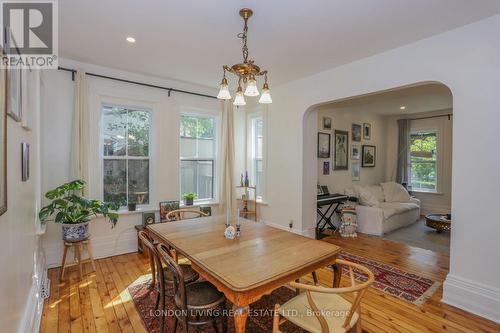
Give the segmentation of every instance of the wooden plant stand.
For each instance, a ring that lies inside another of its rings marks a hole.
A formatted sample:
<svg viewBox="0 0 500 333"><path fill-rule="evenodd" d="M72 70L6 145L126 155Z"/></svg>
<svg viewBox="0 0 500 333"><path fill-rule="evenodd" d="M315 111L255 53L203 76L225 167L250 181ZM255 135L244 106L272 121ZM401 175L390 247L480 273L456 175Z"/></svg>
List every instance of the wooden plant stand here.
<svg viewBox="0 0 500 333"><path fill-rule="evenodd" d="M94 272L96 271L95 264L93 258L91 246L90 239L77 242L64 242L64 250L61 268L60 277L61 282L64 278L65 269L72 266L78 265L79 271L79 276L82 280L82 265L86 263L91 263ZM66 264L68 251L71 248L74 252L74 263ZM87 251L88 255L87 259L82 260L82 253L84 249Z"/></svg>

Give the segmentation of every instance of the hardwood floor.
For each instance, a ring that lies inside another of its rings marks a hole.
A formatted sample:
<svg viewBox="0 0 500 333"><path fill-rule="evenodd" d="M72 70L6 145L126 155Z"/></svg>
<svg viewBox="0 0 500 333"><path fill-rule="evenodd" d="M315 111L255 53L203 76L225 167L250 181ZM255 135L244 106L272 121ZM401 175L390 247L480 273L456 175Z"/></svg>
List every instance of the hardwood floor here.
<svg viewBox="0 0 500 333"><path fill-rule="evenodd" d="M41 332L53 333L58 332L146 332L139 315L128 292L127 287L140 276L149 272L149 262L147 258L136 253L96 260L97 272L90 272L90 265L86 265L84 278L80 281L76 267L69 268L65 282L59 283L59 268L48 270L51 281L51 297L45 301L41 325ZM362 302L363 328L369 332L500 332L500 325L447 305L440 303L442 287L421 307L417 306L372 289L367 292ZM403 270L415 273L442 282L448 272L449 260L447 255L411 247L374 237L361 235L356 239L328 238L324 240L341 246L345 251L395 266ZM332 273L325 269L318 272L319 282L331 285Z"/></svg>

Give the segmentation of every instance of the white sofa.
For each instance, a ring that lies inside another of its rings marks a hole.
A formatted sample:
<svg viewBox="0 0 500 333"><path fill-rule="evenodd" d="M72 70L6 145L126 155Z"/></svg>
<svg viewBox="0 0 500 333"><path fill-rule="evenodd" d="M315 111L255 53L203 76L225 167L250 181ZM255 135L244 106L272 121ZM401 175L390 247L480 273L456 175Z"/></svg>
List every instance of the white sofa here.
<svg viewBox="0 0 500 333"><path fill-rule="evenodd" d="M407 226L414 223L420 219L420 200L409 196L408 194L400 196L399 200L405 201L394 201L394 197L388 203L386 200L386 195L381 185L372 185L363 187L357 186L353 189L346 190L346 194L358 197L358 205L356 206L357 218L357 231L361 233L375 235L383 235L394 230ZM393 182L390 186L395 186Z"/></svg>

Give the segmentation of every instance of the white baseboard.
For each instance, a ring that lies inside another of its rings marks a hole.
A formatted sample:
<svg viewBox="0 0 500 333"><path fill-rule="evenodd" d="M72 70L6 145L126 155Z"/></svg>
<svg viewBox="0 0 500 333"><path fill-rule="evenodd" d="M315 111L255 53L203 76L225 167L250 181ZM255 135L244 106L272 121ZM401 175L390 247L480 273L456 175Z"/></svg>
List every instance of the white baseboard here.
<svg viewBox="0 0 500 333"><path fill-rule="evenodd" d="M442 302L456 307L496 322L500 324L500 289L493 288L493 287L480 284L470 280L448 274L443 286L443 297Z"/></svg>
<svg viewBox="0 0 500 333"><path fill-rule="evenodd" d="M118 235L96 236L92 236L91 241L93 251L94 259L104 258L129 253L137 251L137 234L136 230L132 228L125 231ZM45 250L47 257L47 267L50 268L61 266L62 255L63 251L63 243L62 240L60 242L46 246Z"/></svg>
<svg viewBox="0 0 500 333"><path fill-rule="evenodd" d="M291 229L287 226L280 224L267 221L261 221L264 223L272 227L286 231L292 232L296 234L311 238L315 238L315 230L314 228L305 230L300 230L296 228L291 228Z"/></svg>

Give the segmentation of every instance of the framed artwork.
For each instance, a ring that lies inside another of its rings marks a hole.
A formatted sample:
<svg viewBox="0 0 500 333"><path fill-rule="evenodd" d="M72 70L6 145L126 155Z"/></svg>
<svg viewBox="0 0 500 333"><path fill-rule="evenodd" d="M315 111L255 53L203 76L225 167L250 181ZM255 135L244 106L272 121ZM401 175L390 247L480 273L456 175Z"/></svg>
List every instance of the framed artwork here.
<svg viewBox="0 0 500 333"><path fill-rule="evenodd" d="M332 128L332 118L328 117L323 117L322 120L322 126L323 130L331 130Z"/></svg>
<svg viewBox="0 0 500 333"><path fill-rule="evenodd" d="M351 137L353 142L359 142L361 141L362 133L362 126L359 124L352 124L351 132L352 136Z"/></svg>
<svg viewBox="0 0 500 333"><path fill-rule="evenodd" d="M371 138L371 124L368 123L364 123L363 126L363 139L366 140L370 140Z"/></svg>
<svg viewBox="0 0 500 333"><path fill-rule="evenodd" d="M18 122L22 120L22 75L22 68L12 68L7 70L7 82L6 86L7 92L6 100L7 106L7 114L13 119ZM13 36L12 36L6 40L8 41L13 40ZM11 34L11 30L7 30L7 34ZM16 46L16 50L19 56L19 51Z"/></svg>
<svg viewBox="0 0 500 333"><path fill-rule="evenodd" d="M361 149L360 145L351 145L351 160L360 160L361 153Z"/></svg>
<svg viewBox="0 0 500 333"><path fill-rule="evenodd" d="M180 208L180 203L177 199L172 201L167 201L159 202L159 208L160 222L166 222L167 220L166 215L170 212L174 210L176 210Z"/></svg>
<svg viewBox="0 0 500 333"><path fill-rule="evenodd" d="M360 179L360 172L361 168L360 167L360 163L358 162L354 162L351 164L352 172L352 181L359 181Z"/></svg>
<svg viewBox="0 0 500 333"><path fill-rule="evenodd" d="M27 142L22 142L21 144L22 158L22 169L21 167L22 175L22 181L25 182L29 180L30 172L29 173L30 168L29 157L30 146Z"/></svg>
<svg viewBox="0 0 500 333"><path fill-rule="evenodd" d="M212 216L212 207L210 206L201 206L200 209L200 211L208 215L208 216Z"/></svg>
<svg viewBox="0 0 500 333"><path fill-rule="evenodd" d="M330 153L330 148L331 134L327 133L318 132L318 158L329 158L331 154Z"/></svg>
<svg viewBox="0 0 500 333"><path fill-rule="evenodd" d="M362 148L362 167L375 167L376 163L376 148L375 146L367 145L363 145Z"/></svg>
<svg viewBox="0 0 500 333"><path fill-rule="evenodd" d="M324 161L323 164L323 175L329 175L330 173L330 162L328 161Z"/></svg>
<svg viewBox="0 0 500 333"><path fill-rule="evenodd" d="M333 170L348 170L349 148L349 133L346 131L335 130L334 135L334 153L333 166Z"/></svg>
<svg viewBox="0 0 500 333"><path fill-rule="evenodd" d="M33 114L39 112L39 98L34 98L30 99L27 97L31 94L38 97L39 93L38 89L36 85L39 80L39 71L34 71L30 69L23 70L22 82L23 86L21 92L22 90L22 105L21 126L26 130L30 131L32 128Z"/></svg>
<svg viewBox="0 0 500 333"><path fill-rule="evenodd" d="M0 138L0 216L7 211L7 142L7 130L6 107L6 101L7 93L6 89L7 85L7 71L4 69L0 69ZM0 55L4 56L3 55L3 51L0 47Z"/></svg>

